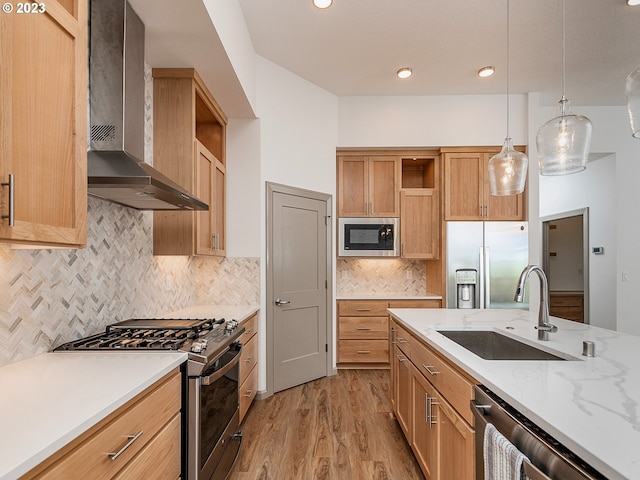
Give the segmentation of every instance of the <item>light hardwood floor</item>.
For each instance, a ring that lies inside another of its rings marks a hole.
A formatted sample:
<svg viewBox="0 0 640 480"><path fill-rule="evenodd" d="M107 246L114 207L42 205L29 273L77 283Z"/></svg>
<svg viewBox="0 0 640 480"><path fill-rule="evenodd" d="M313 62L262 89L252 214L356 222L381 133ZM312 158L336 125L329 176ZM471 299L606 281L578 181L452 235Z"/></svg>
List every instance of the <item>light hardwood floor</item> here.
<svg viewBox="0 0 640 480"><path fill-rule="evenodd" d="M337 375L320 379L276 394L265 400L255 401L241 426L244 436L240 456L228 480L425 480L391 410L390 397L390 375L388 370L340 370Z"/></svg>

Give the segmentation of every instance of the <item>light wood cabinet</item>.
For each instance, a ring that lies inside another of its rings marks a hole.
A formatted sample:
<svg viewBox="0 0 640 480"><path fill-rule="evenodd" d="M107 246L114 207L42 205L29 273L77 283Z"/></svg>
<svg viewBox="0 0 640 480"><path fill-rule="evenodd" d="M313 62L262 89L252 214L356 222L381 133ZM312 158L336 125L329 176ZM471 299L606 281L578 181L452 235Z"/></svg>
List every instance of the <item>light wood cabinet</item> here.
<svg viewBox="0 0 640 480"><path fill-rule="evenodd" d="M258 383L258 337L257 333L258 321L257 313L241 323L246 328L239 340L243 347L241 354L239 370L240 382L240 422L242 422L257 393Z"/></svg>
<svg viewBox="0 0 640 480"><path fill-rule="evenodd" d="M425 475L430 480L473 480L475 473L475 460L473 418L469 405L473 397L473 385L477 383L411 333L392 318L391 324L392 336L395 340L395 350L400 357L392 363L392 381L394 396L394 409L397 418ZM406 387L407 363L411 374L409 379L410 387ZM411 411L406 412L408 403Z"/></svg>
<svg viewBox="0 0 640 480"><path fill-rule="evenodd" d="M497 147L473 150L455 149L447 149L443 155L444 159L444 206L445 210L444 214L445 220L481 220L488 221L495 220L514 221L526 219L525 208L525 193L508 196L493 196L490 192L488 173L488 163L490 158L501 150ZM519 151L524 151L524 147L515 147Z"/></svg>
<svg viewBox="0 0 640 480"><path fill-rule="evenodd" d="M140 394L29 472L21 479L53 479L90 478L94 479L129 478L178 478L181 473L181 398L182 383L180 370L175 370Z"/></svg>
<svg viewBox="0 0 640 480"><path fill-rule="evenodd" d="M86 0L68 0L63 2L47 1L45 12L34 14L0 14L0 89L3 93L0 105L0 213L0 242L22 244L79 247L86 245L87 185L86 137L87 95L87 21L88 8ZM9 223L10 205L13 210L13 227Z"/></svg>
<svg viewBox="0 0 640 480"><path fill-rule="evenodd" d="M584 293L581 291L551 291L549 294L549 311L550 315L561 318L581 323L584 323Z"/></svg>
<svg viewBox="0 0 640 480"><path fill-rule="evenodd" d="M401 254L402 258L419 259L437 259L440 255L440 215L438 190L433 189L406 189L401 191L401 213L400 218L401 236Z"/></svg>
<svg viewBox="0 0 640 480"><path fill-rule="evenodd" d="M339 368L389 368L393 345L396 340L394 336L394 331L391 331L391 343L389 340L390 336L388 308L438 308L442 305L440 300L384 300L341 300L337 302L338 320L338 334L337 363Z"/></svg>
<svg viewBox="0 0 640 480"><path fill-rule="evenodd" d="M153 69L154 109L154 167L209 205L209 211L154 211L154 255L225 255L225 204L226 132L227 118L194 69L179 69Z"/></svg>
<svg viewBox="0 0 640 480"><path fill-rule="evenodd" d="M389 365L389 354L388 302L384 300L340 300L338 304L338 343L337 362L341 368L357 365L361 366L377 367Z"/></svg>
<svg viewBox="0 0 640 480"><path fill-rule="evenodd" d="M399 191L400 171L400 162L398 156L338 156L338 217L398 217L400 213Z"/></svg>

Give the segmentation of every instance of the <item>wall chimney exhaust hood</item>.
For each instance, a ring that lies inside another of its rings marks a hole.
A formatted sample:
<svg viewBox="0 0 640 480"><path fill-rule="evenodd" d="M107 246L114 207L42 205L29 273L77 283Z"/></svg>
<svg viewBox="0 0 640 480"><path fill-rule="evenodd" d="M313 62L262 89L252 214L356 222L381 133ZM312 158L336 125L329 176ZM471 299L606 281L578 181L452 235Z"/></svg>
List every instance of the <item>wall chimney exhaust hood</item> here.
<svg viewBox="0 0 640 480"><path fill-rule="evenodd" d="M208 205L195 197L179 185L143 161L144 153L144 25L130 5L124 0L90 0L89 108L89 146L87 155L88 167L88 191L90 195L140 210L209 210Z"/></svg>

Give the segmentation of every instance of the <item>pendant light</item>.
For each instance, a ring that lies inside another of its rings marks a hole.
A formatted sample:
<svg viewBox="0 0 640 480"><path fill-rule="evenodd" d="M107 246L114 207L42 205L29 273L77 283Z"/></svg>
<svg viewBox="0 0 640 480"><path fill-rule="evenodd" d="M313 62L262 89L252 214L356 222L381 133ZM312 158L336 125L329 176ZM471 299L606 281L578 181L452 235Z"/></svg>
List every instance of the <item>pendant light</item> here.
<svg viewBox="0 0 640 480"><path fill-rule="evenodd" d="M490 158L488 165L489 182L491 194L497 196L503 196L519 194L523 192L525 186L528 167L528 158L524 153L514 150L513 146L513 142L509 134L509 0L507 0L507 43L506 74L506 97L507 113L506 117L507 129L507 134L501 152Z"/></svg>
<svg viewBox="0 0 640 480"><path fill-rule="evenodd" d="M586 169L591 139L592 123L586 116L572 114L568 100L565 95L565 11L564 0L562 0L562 96L559 102L558 115L541 126L537 132L536 141L540 175L563 175L575 173Z"/></svg>
<svg viewBox="0 0 640 480"><path fill-rule="evenodd" d="M626 83L626 91L628 106L628 111L632 134L634 138L640 139L640 66L627 76Z"/></svg>

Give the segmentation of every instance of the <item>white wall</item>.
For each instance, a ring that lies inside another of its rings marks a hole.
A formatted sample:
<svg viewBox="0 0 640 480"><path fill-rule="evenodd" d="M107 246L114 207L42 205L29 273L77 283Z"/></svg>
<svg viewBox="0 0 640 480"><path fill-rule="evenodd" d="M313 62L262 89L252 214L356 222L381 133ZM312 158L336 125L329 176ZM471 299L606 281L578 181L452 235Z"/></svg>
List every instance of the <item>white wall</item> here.
<svg viewBox="0 0 640 480"><path fill-rule="evenodd" d="M338 102L338 146L343 147L359 147L466 146L502 145L507 132L506 119L506 95L484 96L469 96L381 97L339 97ZM510 119L509 132L516 145L527 144L527 97L522 95L510 95Z"/></svg>
<svg viewBox="0 0 640 480"><path fill-rule="evenodd" d="M260 154L260 120L230 118L227 130L227 149L226 153L227 163L226 167L227 193L226 199L227 205L226 233L228 257L260 257L262 249L261 245L260 232L262 205L262 199L260 187L261 181Z"/></svg>
<svg viewBox="0 0 640 480"><path fill-rule="evenodd" d="M616 182L616 164L614 154L590 163L585 171L567 176L540 177L540 216L544 217L589 207L589 245L585 246L590 250L592 246L604 246L605 255L589 255L589 318L592 325L613 329L616 329L616 219L615 196L610 193L615 192Z"/></svg>
<svg viewBox="0 0 640 480"><path fill-rule="evenodd" d="M260 342L259 353L260 357L259 390L264 391L266 387L266 301L266 238L266 182L272 182L335 195L336 182L337 104L336 97L273 63L256 55L257 76L256 103L258 120L234 120L230 124L228 146L235 161L239 161L237 167L230 167L243 179L230 180L228 195L231 206L227 226L230 235L229 246L233 254L253 256L257 246L260 258L261 293ZM253 239L240 239L242 247L236 250L231 244L234 238L251 236ZM252 207L250 203L257 206L257 211ZM332 315L335 324L335 311Z"/></svg>

